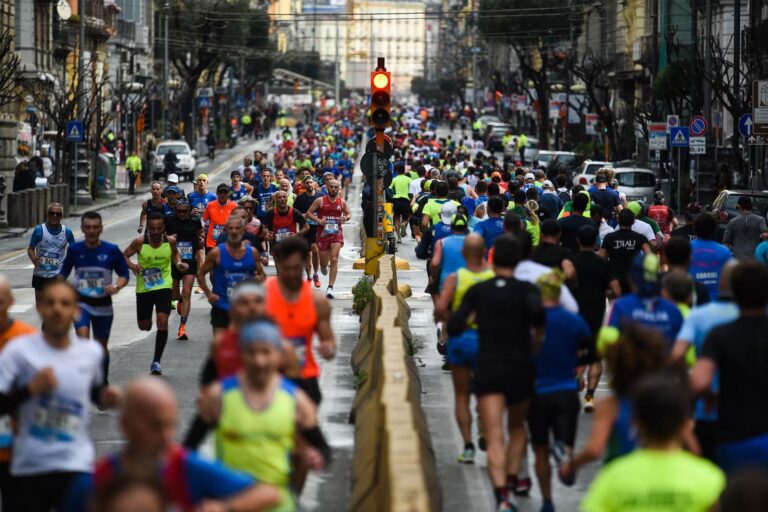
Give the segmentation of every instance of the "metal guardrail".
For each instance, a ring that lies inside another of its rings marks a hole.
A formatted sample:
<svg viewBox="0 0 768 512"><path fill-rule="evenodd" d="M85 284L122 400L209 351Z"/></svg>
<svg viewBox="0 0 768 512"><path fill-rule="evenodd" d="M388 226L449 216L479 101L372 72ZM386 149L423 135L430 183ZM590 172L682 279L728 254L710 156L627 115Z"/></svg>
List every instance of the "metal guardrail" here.
<svg viewBox="0 0 768 512"><path fill-rule="evenodd" d="M350 510L372 512L424 512L442 509L442 496L437 474L434 454L424 412L421 406L421 388L418 372L406 346L413 340L409 327L410 308L398 291L395 261L394 256L383 256L379 261L378 275L373 286L373 298L362 314L359 341L352 354L351 363L357 377L357 391L350 418L355 424L355 447L352 470L352 493Z"/></svg>

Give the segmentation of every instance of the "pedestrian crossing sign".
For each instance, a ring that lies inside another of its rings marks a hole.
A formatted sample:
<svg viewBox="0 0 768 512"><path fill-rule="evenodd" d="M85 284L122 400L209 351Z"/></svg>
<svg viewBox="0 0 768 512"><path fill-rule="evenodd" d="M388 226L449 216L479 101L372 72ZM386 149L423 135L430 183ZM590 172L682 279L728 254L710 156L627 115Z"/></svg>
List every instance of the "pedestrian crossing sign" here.
<svg viewBox="0 0 768 512"><path fill-rule="evenodd" d="M70 142L82 142L84 139L84 127L81 121L74 120L72 121L68 121L66 127L66 140Z"/></svg>
<svg viewBox="0 0 768 512"><path fill-rule="evenodd" d="M688 127L670 127L670 147L688 147L690 142L690 133Z"/></svg>

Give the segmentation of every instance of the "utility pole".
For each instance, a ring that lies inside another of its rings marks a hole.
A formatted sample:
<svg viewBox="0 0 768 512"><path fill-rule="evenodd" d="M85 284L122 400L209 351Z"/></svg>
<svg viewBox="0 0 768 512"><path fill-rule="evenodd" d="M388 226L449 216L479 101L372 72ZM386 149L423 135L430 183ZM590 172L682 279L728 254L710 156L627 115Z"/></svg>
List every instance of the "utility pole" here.
<svg viewBox="0 0 768 512"><path fill-rule="evenodd" d="M163 77L163 107L162 112L163 134L163 139L168 139L168 132L167 113L169 106L169 96L168 92L169 82L169 43L168 39L169 27L170 5L169 1L166 0L164 6L164 54Z"/></svg>
<svg viewBox="0 0 768 512"><path fill-rule="evenodd" d="M703 94L704 92L703 104L704 116L708 121L712 122L711 99L711 86L709 80L712 73L711 48L712 26L712 0L706 0L705 9L705 17L704 68L705 74L708 78L704 80Z"/></svg>
<svg viewBox="0 0 768 512"><path fill-rule="evenodd" d="M340 78L339 49L339 23L338 18L335 21L335 67L334 98L338 109L341 103L340 94Z"/></svg>

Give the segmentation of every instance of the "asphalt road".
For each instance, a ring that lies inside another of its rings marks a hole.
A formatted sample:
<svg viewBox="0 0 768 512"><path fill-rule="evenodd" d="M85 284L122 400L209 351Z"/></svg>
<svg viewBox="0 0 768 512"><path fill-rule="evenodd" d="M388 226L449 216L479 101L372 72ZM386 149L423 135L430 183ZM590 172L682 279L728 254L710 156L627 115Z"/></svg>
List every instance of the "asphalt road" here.
<svg viewBox="0 0 768 512"><path fill-rule="evenodd" d="M332 321L339 343L339 351L334 361L322 362L321 388L325 397L320 410L321 424L334 450L334 462L327 472L310 475L300 501L303 510L335 511L347 510L350 493L350 475L354 436L347 419L354 396L353 377L349 362L351 352L357 340L359 320L352 310L351 289L363 273L352 269L353 262L360 255L359 222L362 217L359 204L359 172L349 196L354 220L344 227L345 245L342 251ZM432 438L446 511L474 510L480 512L495 510L488 481L485 454L479 453L476 465L460 465L455 460L462 442L453 417L453 400L450 374L441 370L442 361L434 348L436 340L431 301L423 292L426 282L423 261L416 260L413 253L414 243L407 239L399 248L399 256L412 261L411 270L398 272L399 282L411 284L413 288L411 328L421 348L416 356L422 379L423 401ZM171 335L163 359L163 377L177 392L181 413L178 436L182 437L193 414L199 370L208 350L210 338L209 306L203 295L194 295L188 324L189 342L174 341L179 318L172 313L169 330ZM111 382L121 385L149 372L154 344L154 332L139 332L135 320L135 295L132 281L114 300L115 319L111 340ZM12 309L12 316L39 326L39 320L34 309L34 292L30 287L32 267L25 252L30 233L17 239L0 241L0 271L11 278L16 302ZM150 195L144 192L118 206L102 210L105 227L103 239L125 248L136 235L141 202ZM242 157L256 149L267 149L268 141L242 142L234 149L220 152L212 164L205 164L197 171L209 173L211 187L228 180L228 172L241 163ZM92 435L99 455L117 450L122 442L115 412L100 412L93 408ZM598 467L594 466L583 469L575 486L567 489L555 483L555 502L561 510L577 510L579 501ZM535 483L531 498L521 500L521 511L539 510L540 500ZM577 445L582 445L591 427L591 417L582 414ZM63 221L72 227L79 240L79 218L68 218ZM188 193L192 184L182 183ZM210 443L203 450L211 454ZM274 267L270 266L267 273L274 273Z"/></svg>

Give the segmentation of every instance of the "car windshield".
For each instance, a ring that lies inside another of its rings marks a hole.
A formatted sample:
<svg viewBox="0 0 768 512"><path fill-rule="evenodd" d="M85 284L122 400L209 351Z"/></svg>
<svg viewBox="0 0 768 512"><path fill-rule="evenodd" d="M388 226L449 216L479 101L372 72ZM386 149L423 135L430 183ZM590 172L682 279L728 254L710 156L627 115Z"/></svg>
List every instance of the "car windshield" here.
<svg viewBox="0 0 768 512"><path fill-rule="evenodd" d="M158 155L163 156L171 150L178 155L185 155L189 153L185 145L162 145L158 147L157 152Z"/></svg>
<svg viewBox="0 0 768 512"><path fill-rule="evenodd" d="M768 196L749 196L752 201L752 211L757 214L765 215L768 210ZM731 194L727 196L725 203L725 209L730 210L735 210L737 205L738 199L742 196L738 194Z"/></svg>
<svg viewBox="0 0 768 512"><path fill-rule="evenodd" d="M553 158L555 155L551 153L539 153L538 158L539 162L550 162Z"/></svg>
<svg viewBox="0 0 768 512"><path fill-rule="evenodd" d="M585 170L584 169L584 174L592 175L596 174L597 171L602 168L605 167L603 164L587 164Z"/></svg>
<svg viewBox="0 0 768 512"><path fill-rule="evenodd" d="M655 187L655 178L652 173L642 172L625 172L623 173L617 173L616 178L618 181L620 186L633 187Z"/></svg>

